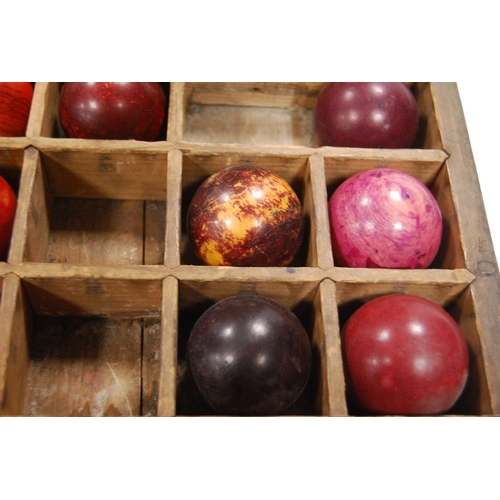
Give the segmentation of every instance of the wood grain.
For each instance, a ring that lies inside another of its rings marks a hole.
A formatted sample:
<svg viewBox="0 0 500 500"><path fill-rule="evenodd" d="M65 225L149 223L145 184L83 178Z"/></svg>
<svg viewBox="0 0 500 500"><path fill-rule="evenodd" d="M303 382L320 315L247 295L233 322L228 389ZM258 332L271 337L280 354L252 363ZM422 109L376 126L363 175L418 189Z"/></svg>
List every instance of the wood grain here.
<svg viewBox="0 0 500 500"><path fill-rule="evenodd" d="M450 155L447 161L450 185L456 210L458 227L462 236L462 245L466 268L477 277L471 285L471 292L474 299L477 325L482 341L485 369L491 393L492 409L495 414L500 414L500 340L498 334L500 330L500 276L489 229L472 152L457 87L443 83L433 84L433 94L435 99L437 120L445 149Z"/></svg>
<svg viewBox="0 0 500 500"><path fill-rule="evenodd" d="M38 150L30 146L25 150L23 169L21 177L16 212L9 255L9 263L18 264L24 261L33 262L40 262L44 260L48 242L51 210L53 199L47 187L47 181Z"/></svg>
<svg viewBox="0 0 500 500"><path fill-rule="evenodd" d="M36 139L32 142L40 152L53 197L114 199L129 200L148 200L165 201L167 159L171 144L164 142L153 143L134 141L115 141L72 139Z"/></svg>
<svg viewBox="0 0 500 500"><path fill-rule="evenodd" d="M317 396L318 405L321 410L321 414L327 416L347 416L347 409L345 395L345 384L341 350L339 321L336 300L336 291L334 281L322 280L314 300L314 324L312 338L313 354L317 353L318 368L321 372Z"/></svg>
<svg viewBox="0 0 500 500"><path fill-rule="evenodd" d="M21 280L14 274L10 273L3 278L2 299L0 309L0 415L21 415L22 411L28 375L29 357L29 342L32 332L32 313L28 302L21 285Z"/></svg>
<svg viewBox="0 0 500 500"><path fill-rule="evenodd" d="M26 132L26 136L30 138L47 137L51 137L54 135L58 135L59 127L58 121L59 83L53 82L37 82L35 85L31 110Z"/></svg>
<svg viewBox="0 0 500 500"><path fill-rule="evenodd" d="M47 250L44 260L46 262L82 264L86 265L99 264L139 264L143 263L144 215L144 201L129 201L102 199L75 199L57 198L53 204Z"/></svg>
<svg viewBox="0 0 500 500"><path fill-rule="evenodd" d="M364 302L387 293L410 293L425 297L446 308L462 327L471 355L471 374L464 394L451 415L500 415L500 280L456 84L418 82L410 85L419 102L420 128L415 149L397 150L315 147L311 126L311 110L322 83L171 83L167 141L148 143L129 141L91 141L60 138L57 121L59 83L37 83L26 138L0 139L0 175L7 174L18 186L19 200L8 263L0 262L0 401L3 415L129 415L160 416L212 414L190 382L184 354L189 332L199 314L215 302L233 294L255 293L274 298L294 311L306 327L313 346L314 370L307 389L287 415L347 415L339 331L351 313ZM308 230L298 261L286 268L238 268L201 266L190 252L184 227L187 207L195 190L208 176L229 165L255 165L275 171L295 189L303 204ZM432 268L423 270L350 269L334 266L329 239L327 200L335 188L353 173L376 167L396 168L414 175L431 188L443 212L445 227L442 247Z"/></svg>
<svg viewBox="0 0 500 500"><path fill-rule="evenodd" d="M99 318L81 318L75 317L53 318L39 318L35 319L34 334L30 349L30 363L26 391L26 401L23 413L28 416L138 416L140 412L141 382L141 320L110 320Z"/></svg>

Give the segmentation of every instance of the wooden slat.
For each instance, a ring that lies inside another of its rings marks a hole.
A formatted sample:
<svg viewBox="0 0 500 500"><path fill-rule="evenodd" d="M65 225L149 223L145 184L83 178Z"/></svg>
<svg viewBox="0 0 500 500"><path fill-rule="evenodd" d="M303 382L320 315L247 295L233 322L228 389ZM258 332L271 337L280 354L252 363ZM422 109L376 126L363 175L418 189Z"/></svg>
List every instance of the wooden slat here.
<svg viewBox="0 0 500 500"><path fill-rule="evenodd" d="M48 242L49 230L49 221L52 203L52 198L46 184L46 178L41 164L39 152L30 146L25 152L24 163L21 177L18 200L9 256L9 263L18 264L24 261L39 262L44 261Z"/></svg>
<svg viewBox="0 0 500 500"><path fill-rule="evenodd" d="M429 149L443 150L443 145L442 140L436 117L435 111L434 98L432 94L432 85L426 82L415 83L412 88L417 100L419 112L419 128L416 141L417 147Z"/></svg>
<svg viewBox="0 0 500 500"><path fill-rule="evenodd" d="M59 83L53 82L37 82L35 85L31 110L26 133L27 137L31 139L41 137L51 137L57 129L59 90Z"/></svg>
<svg viewBox="0 0 500 500"><path fill-rule="evenodd" d="M134 141L113 141L73 139L37 139L32 142L41 152L43 163L49 179L49 185L54 197L93 198L133 200L165 200L167 158L171 145L166 142L153 143Z"/></svg>
<svg viewBox="0 0 500 500"><path fill-rule="evenodd" d="M141 416L158 416L159 387L159 383L162 364L160 359L161 341L161 321L157 318L145 318L143 322L142 355L142 385Z"/></svg>
<svg viewBox="0 0 500 500"><path fill-rule="evenodd" d="M268 282L273 282L276 289L282 289L281 295L286 296L290 286L305 284L313 286L327 276L324 271L318 268L302 267L271 267L265 268L213 266L190 266L182 265L171 270L172 275L181 281L191 281L195 283L204 283L205 291L212 290L213 297L221 297L230 291L226 287L230 286L237 293L242 291L257 292L261 290L265 292Z"/></svg>
<svg viewBox="0 0 500 500"><path fill-rule="evenodd" d="M134 279L127 277L111 279L97 277L67 276L64 280L61 275L51 277L25 277L23 282L34 311L38 315L50 315L54 316L67 315L120 317L132 318L159 317L161 308L161 281L157 279Z"/></svg>
<svg viewBox="0 0 500 500"><path fill-rule="evenodd" d="M436 104L436 114L445 150L451 155L447 161L451 188L456 209L458 224L461 234L466 267L478 278L470 285L476 307L478 330L481 340L487 377L492 399L492 409L495 414L500 414L500 340L498 334L500 330L500 276L489 229L479 183L459 95L456 84L434 83L432 88Z"/></svg>
<svg viewBox="0 0 500 500"><path fill-rule="evenodd" d="M167 133L167 140L173 143L179 142L183 140L184 126L184 118L186 102L185 87L185 83L177 83L173 82L170 86L170 96Z"/></svg>
<svg viewBox="0 0 500 500"><path fill-rule="evenodd" d="M73 278L87 279L120 280L162 280L172 272L167 267L155 265L95 265L91 266L87 265L62 264L52 263L48 265L45 263L24 263L19 266L13 266L8 264L0 263L0 275L3 269L5 273L15 270L17 275L23 278L45 279L46 278L55 280L59 277L62 281Z"/></svg>
<svg viewBox="0 0 500 500"><path fill-rule="evenodd" d="M2 295L0 307L0 415L22 415L29 360L29 353L28 344L32 328L32 315L29 304L23 291L20 280L15 274L9 274L3 279Z"/></svg>
<svg viewBox="0 0 500 500"><path fill-rule="evenodd" d="M311 221L309 250L308 255L310 256L306 265L313 267L319 267L323 269L330 269L333 265L333 260L330 236L327 193L326 188L324 161L324 157L318 154L311 156L309 160L310 164L309 174L306 180L304 199L304 207L306 214L309 213Z"/></svg>
<svg viewBox="0 0 500 500"><path fill-rule="evenodd" d="M169 175L168 175L166 215L167 218L166 239L164 261L166 265L173 268L180 265L180 246L182 226L181 213L182 198L181 197L181 186L183 175L183 162L182 153L178 150L172 150L169 154Z"/></svg>
<svg viewBox="0 0 500 500"><path fill-rule="evenodd" d="M186 84L186 92L188 96L188 102L196 104L247 106L281 108L291 107L297 105L313 108L316 98L324 83L274 83L266 82L260 83L222 82L220 83L192 83Z"/></svg>
<svg viewBox="0 0 500 500"><path fill-rule="evenodd" d="M161 318L145 318L143 322L142 345L142 370L141 377L142 383L141 416L156 416L158 413L159 385L161 365L160 353L161 349ZM145 202L144 254L144 265L156 265L163 264L165 247L166 203L158 201Z"/></svg>
<svg viewBox="0 0 500 500"><path fill-rule="evenodd" d="M318 394L318 405L321 410L321 414L327 416L347 416L347 409L345 395L345 384L341 351L340 332L336 300L335 284L327 279L320 283L318 292L314 300L315 320L313 331L313 354L316 349L321 372Z"/></svg>
<svg viewBox="0 0 500 500"><path fill-rule="evenodd" d="M440 268L451 269L466 268L463 250L463 243L457 221L457 215L449 177L448 166L446 163L438 174L431 188L431 190L439 205L441 211L443 223L443 232L440 247L438 253L431 266Z"/></svg>
<svg viewBox="0 0 500 500"><path fill-rule="evenodd" d="M442 306L447 305L458 297L475 278L468 270L405 270L333 268L329 274L330 278L336 282L337 288L337 299L340 306L351 301L361 301L365 302L381 295L395 293L408 293L424 297Z"/></svg>
<svg viewBox="0 0 500 500"><path fill-rule="evenodd" d="M178 283L176 279L172 277L168 277L163 281L162 315L161 326L160 357L161 363L160 367L159 380L158 416L174 416L176 413L176 389L177 367L178 307L179 309L178 288Z"/></svg>
<svg viewBox="0 0 500 500"><path fill-rule="evenodd" d="M431 186L448 155L442 151L436 150L375 150L369 149L363 150L346 148L341 150L337 148L321 148L317 151L325 156L325 174L329 197L343 181L359 172L375 168L390 168L403 171L415 177L428 186Z"/></svg>
<svg viewBox="0 0 500 500"><path fill-rule="evenodd" d="M253 273L245 272L246 277L241 280L241 273L220 273L216 279L214 273L210 279L209 273L188 272L179 274L183 274L180 284L181 307L187 308L202 303L214 303L227 297L244 293L254 293L275 299L290 309L297 307L300 303L305 301L311 304L318 284L318 279L306 280L301 280L298 274L290 274L288 279L279 278L274 272L265 273L263 268L254 269ZM230 272L232 268L224 268Z"/></svg>
<svg viewBox="0 0 500 500"><path fill-rule="evenodd" d="M469 373L467 382L463 392L457 404L453 409L454 414L488 415L492 413L491 398L491 391L485 369L484 356L482 346L482 339L479 333L478 328L476 305L473 297L472 286L469 286L455 302L451 304L448 310L460 326L468 345L470 362L469 363Z"/></svg>

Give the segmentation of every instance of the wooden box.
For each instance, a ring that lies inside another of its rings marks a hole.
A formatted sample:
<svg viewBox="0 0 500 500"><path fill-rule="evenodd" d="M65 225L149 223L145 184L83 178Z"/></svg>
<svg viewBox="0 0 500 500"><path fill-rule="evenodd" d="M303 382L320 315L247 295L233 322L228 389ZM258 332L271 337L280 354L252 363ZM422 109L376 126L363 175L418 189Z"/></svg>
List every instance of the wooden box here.
<svg viewBox="0 0 500 500"><path fill-rule="evenodd" d="M425 297L446 308L462 327L471 355L470 376L463 394L449 415L494 415L500 413L499 275L457 88L454 83L417 83L411 86L419 104L420 120L418 138L414 149L393 150L317 147L312 129L312 109L322 83L171 83L169 88L168 119L159 142L77 140L65 138L58 123L57 111L60 83L37 83L26 137L0 140L0 174L8 179L19 197L8 262L0 262L0 411L2 415L95 416L189 416L213 414L194 389L186 370L186 342L195 320L214 302L231 295L251 292L274 298L294 311L307 329L313 351L312 375L304 392L286 415L337 416L356 415L346 401L339 332L350 314L368 300L388 293L410 293ZM185 223L188 204L197 187L210 175L228 165L251 164L268 168L285 178L296 191L305 210L306 234L300 251L291 266L279 268L208 267L198 262L187 242ZM330 243L327 200L337 186L354 173L374 167L392 167L411 173L431 188L443 213L444 229L440 250L430 269L423 270L352 269L335 266Z"/></svg>

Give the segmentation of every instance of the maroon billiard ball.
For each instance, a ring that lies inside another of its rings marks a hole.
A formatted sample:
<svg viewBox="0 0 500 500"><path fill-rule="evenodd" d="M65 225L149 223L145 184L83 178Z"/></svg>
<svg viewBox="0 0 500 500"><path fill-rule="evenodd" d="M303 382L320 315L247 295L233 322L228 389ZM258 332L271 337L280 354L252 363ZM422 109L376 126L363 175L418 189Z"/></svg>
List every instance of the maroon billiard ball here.
<svg viewBox="0 0 500 500"><path fill-rule="evenodd" d="M444 413L452 407L462 393L468 377L469 361L468 348L461 329L455 321L443 308L424 298L405 294L394 294L376 298L360 307L348 320L341 332L341 338L348 395L354 405L371 414L402 415L435 415Z"/></svg>
<svg viewBox="0 0 500 500"><path fill-rule="evenodd" d="M320 146L372 148L407 148L411 147L416 137L419 122L418 105L410 89L404 83L396 82L383 82L379 83L365 82L349 83L345 82L327 83L318 96L314 111L314 125L318 141Z"/></svg>
<svg viewBox="0 0 500 500"><path fill-rule="evenodd" d="M87 82L83 83L67 82L62 85L59 102L59 114L61 125L69 138L120 140L157 141L166 114L166 98L160 83L132 82Z"/></svg>

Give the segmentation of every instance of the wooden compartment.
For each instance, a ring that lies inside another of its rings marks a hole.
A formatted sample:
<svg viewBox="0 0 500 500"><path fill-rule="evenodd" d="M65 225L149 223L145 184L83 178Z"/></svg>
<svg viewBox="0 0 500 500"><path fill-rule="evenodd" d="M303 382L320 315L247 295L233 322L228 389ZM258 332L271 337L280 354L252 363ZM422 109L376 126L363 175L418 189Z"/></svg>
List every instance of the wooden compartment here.
<svg viewBox="0 0 500 500"><path fill-rule="evenodd" d="M129 150L92 148L89 144L89 148L61 149L56 147L38 150L30 147L26 152L20 196L27 202L22 207L13 235L15 248L10 255L10 262L40 262L55 263L125 265L136 264L163 264L166 227L166 197L168 150L161 150L155 154L140 150L135 154Z"/></svg>
<svg viewBox="0 0 500 500"><path fill-rule="evenodd" d="M313 198L313 184L319 182L314 177L311 158L305 154L294 154L290 155L269 152L268 154L254 154L249 151L233 149L219 151L216 155L211 151L205 151L201 150L186 152L182 157L181 206L180 222L181 226L180 237L180 265L202 265L195 255L189 243L186 226L188 207L199 186L211 175L229 166L252 166L265 169L273 172L281 177L290 185L297 195L303 208L304 218L304 235L301 247L295 259L290 263L290 267L305 266L317 266L320 259L314 241L317 231L316 227L317 223L315 208L316 204Z"/></svg>
<svg viewBox="0 0 500 500"><path fill-rule="evenodd" d="M59 118L59 95L63 83L53 82L44 82L35 85L35 89L32 106L35 110L28 123L27 136L34 137L59 138L65 139L67 137L61 125ZM165 141L168 119L170 87L170 83L161 83L166 99L166 113L164 123L159 135L158 141ZM137 142L141 144L148 144L141 141ZM130 141L117 141L125 143ZM109 141L101 141L105 143ZM82 139L77 140L82 142Z"/></svg>
<svg viewBox="0 0 500 500"><path fill-rule="evenodd" d="M189 416L213 414L200 399L186 372L185 352L187 337L196 319L211 304L233 294L256 293L271 297L291 308L304 323L313 347L313 374L305 392L286 415L335 416L356 415L346 400L339 331L350 313L363 302L387 293L414 293L444 306L461 326L471 353L470 379L462 397L449 415L500 415L500 279L456 85L447 83L416 83L411 86L419 104L420 126L415 148L398 150L316 147L312 135L312 108L323 83L174 83L170 85L168 127L162 140L151 143L131 141L95 141L63 138L57 124L58 83L37 83L26 138L0 139L0 170L15 184L19 199L8 262L0 262L0 408L3 415L128 415ZM251 164L272 170L290 182L302 202L307 230L299 255L289 267L278 268L209 267L198 262L188 244L185 225L188 204L198 186L212 173L234 164ZM360 171L379 166L401 169L422 180L435 194L445 219L442 246L431 268L423 270L353 269L336 266L331 251L327 204L329 196L342 181Z"/></svg>
<svg viewBox="0 0 500 500"><path fill-rule="evenodd" d="M335 304L335 286L330 280L319 282L298 276L294 278L279 277L272 273L265 279L235 279L228 271L225 278L207 281L202 281L195 279L180 279L178 286L178 325L170 325L178 339L176 415L214 415L213 411L202 399L189 375L186 362L186 351L189 335L196 321L210 306L227 297L243 294L254 294L272 298L290 309L299 319L308 333L312 349L312 366L311 375L305 389L298 399L284 414L289 415L346 415L344 393L344 385L341 364Z"/></svg>
<svg viewBox="0 0 500 500"><path fill-rule="evenodd" d="M424 157L420 156L401 158L376 156L369 158L367 154L361 158L345 158L334 155L324 157L326 187L328 200L343 181L357 173L375 168L388 168L403 171L418 179L428 187L438 202L443 220L443 232L440 247L437 255L431 264L430 268L452 269L465 268L464 255L457 220L457 216L450 184L448 166L446 162L447 155L440 151L433 151L431 155Z"/></svg>
<svg viewBox="0 0 500 500"><path fill-rule="evenodd" d="M173 109L173 116L169 123L168 140L175 142L182 141L196 143L266 145L274 145L316 147L317 143L313 128L313 110L317 96L325 83L198 83L171 84L171 100L177 104ZM437 129L432 97L429 84L410 84L419 106L419 132L413 148L441 149L440 139L433 134Z"/></svg>
<svg viewBox="0 0 500 500"><path fill-rule="evenodd" d="M366 282L350 283L345 281L337 283L337 298L339 322L340 328L344 326L349 317L362 305L378 297L390 294L401 293L419 296L430 300L446 310L459 324L469 349L470 362L469 375L465 388L457 402L446 414L453 415L492 415L492 403L490 391L484 369L485 362L480 345L480 337L475 320L477 313L466 273L461 273L448 282L443 279L425 282L421 276L418 281L405 281L402 276L397 282ZM348 411L350 415L364 415L363 411L353 405L347 400Z"/></svg>
<svg viewBox="0 0 500 500"><path fill-rule="evenodd" d="M3 403L1 413L7 415L44 416L131 416L157 415L161 311L161 280L108 279L75 274L67 279L46 277L23 280L13 274L7 275L3 284L0 337L1 354L0 363L0 389Z"/></svg>

